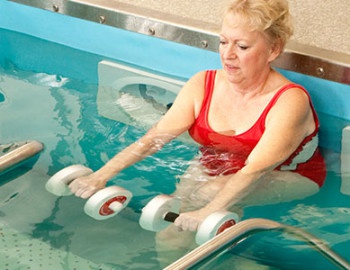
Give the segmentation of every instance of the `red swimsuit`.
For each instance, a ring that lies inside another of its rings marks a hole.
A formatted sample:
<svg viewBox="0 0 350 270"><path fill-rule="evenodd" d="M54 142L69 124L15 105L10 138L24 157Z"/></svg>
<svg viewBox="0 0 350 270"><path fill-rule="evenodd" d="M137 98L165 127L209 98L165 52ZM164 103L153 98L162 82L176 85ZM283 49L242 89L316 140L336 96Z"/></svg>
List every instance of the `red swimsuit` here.
<svg viewBox="0 0 350 270"><path fill-rule="evenodd" d="M304 88L299 85L293 84L289 84L283 87L276 93L253 126L242 134L231 136L220 134L211 129L208 122L208 113L215 82L216 70L206 72L205 90L205 94L200 112L194 123L189 130L191 137L197 142L202 145L199 150L202 152L201 163L210 171L209 175L231 174L236 172L244 166L249 155L261 138L265 130L265 123L266 117L271 109L282 94L289 89L294 88L300 88L308 94ZM316 125L315 131L305 138L293 154L282 164L275 169L296 172L315 182L321 187L324 182L326 174L325 163L318 149L318 137L319 123L318 118L310 100L311 105Z"/></svg>

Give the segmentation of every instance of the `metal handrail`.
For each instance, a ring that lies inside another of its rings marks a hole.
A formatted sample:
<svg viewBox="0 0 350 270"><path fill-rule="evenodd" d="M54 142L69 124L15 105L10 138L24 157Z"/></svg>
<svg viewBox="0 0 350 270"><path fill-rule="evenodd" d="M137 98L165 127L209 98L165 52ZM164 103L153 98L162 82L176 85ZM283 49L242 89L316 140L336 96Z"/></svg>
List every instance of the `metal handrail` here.
<svg viewBox="0 0 350 270"><path fill-rule="evenodd" d="M44 149L44 145L41 142L33 140L27 140L29 141L24 141L11 143L2 145L0 145L0 174L4 173L8 171L22 162L34 156Z"/></svg>
<svg viewBox="0 0 350 270"><path fill-rule="evenodd" d="M291 234L304 241L327 258L331 262L342 269L350 269L350 263L330 249L330 248L325 242L311 234L299 228L282 224L271 220L259 218L245 220L240 222L203 244L179 259L165 268L163 270L171 270L188 269L203 261L211 255L218 253L232 246L237 244L242 240L254 234L262 231L279 230Z"/></svg>

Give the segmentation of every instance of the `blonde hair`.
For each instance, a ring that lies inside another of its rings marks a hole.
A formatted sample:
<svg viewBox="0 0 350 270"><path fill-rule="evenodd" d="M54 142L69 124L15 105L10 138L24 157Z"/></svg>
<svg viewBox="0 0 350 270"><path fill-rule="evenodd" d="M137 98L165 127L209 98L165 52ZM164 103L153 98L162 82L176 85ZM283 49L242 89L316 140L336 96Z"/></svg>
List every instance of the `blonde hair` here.
<svg viewBox="0 0 350 270"><path fill-rule="evenodd" d="M257 30L263 32L267 35L271 42L276 43L280 43L282 50L293 33L293 25L291 15L289 11L289 6L287 0L233 0L226 10L225 15L231 14L238 17L240 19L239 26L244 26L253 31Z"/></svg>

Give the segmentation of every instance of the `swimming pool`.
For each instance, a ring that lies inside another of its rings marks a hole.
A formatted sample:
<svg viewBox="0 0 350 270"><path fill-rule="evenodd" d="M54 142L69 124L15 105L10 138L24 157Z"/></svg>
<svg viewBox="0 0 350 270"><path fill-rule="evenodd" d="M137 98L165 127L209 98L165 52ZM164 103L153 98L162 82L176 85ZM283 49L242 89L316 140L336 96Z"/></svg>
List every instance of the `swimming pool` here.
<svg viewBox="0 0 350 270"><path fill-rule="evenodd" d="M183 81L199 69L218 68L220 64L216 53L166 41L60 15L26 7L5 1L1 3L0 46L0 90L6 98L0 103L1 119L1 140L6 142L27 139L36 139L45 143L45 150L32 168L21 167L2 177L0 190L1 242L1 269L88 269L159 269L154 248L154 233L142 231L138 224L141 207L158 193L169 193L174 189L175 177L185 169L187 162L196 152L196 146L176 140L161 152L132 167L118 176L115 183L132 191L134 195L132 202L121 214L113 219L101 222L94 221L82 212L83 200L72 197L57 198L45 190L44 186L49 177L65 166L80 163L96 169L117 151L143 134L144 128L123 123L99 115L96 100L99 92L98 63L104 60L125 64L160 75L165 74L173 80ZM350 197L340 192L341 180L340 168L341 132L343 127L349 125L350 109L342 100L349 100L350 90L349 86L291 72L283 71L295 80L304 84L310 91L320 115L322 124L321 145L327 158L328 174L326 185L320 193L305 200L271 206L251 207L245 209L245 218L262 217L301 227L323 239L337 252L349 260L349 213ZM300 242L277 233L267 233L257 236L232 250L230 255L214 264L218 267L230 264L238 268L246 265L253 269L301 269L310 267L310 261L316 269L330 269L331 265ZM20 16L29 23L17 25L14 20ZM61 26L70 24L70 30ZM212 264L205 269L214 269Z"/></svg>

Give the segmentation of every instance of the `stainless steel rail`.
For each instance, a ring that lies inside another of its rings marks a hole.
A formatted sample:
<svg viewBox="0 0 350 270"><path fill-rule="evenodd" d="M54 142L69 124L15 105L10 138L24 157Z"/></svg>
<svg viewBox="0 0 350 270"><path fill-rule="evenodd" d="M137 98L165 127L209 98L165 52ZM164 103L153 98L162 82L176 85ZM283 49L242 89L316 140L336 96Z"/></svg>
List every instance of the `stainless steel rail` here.
<svg viewBox="0 0 350 270"><path fill-rule="evenodd" d="M11 143L7 144L0 144L0 174L4 173L8 171L12 168L24 161L34 156L43 150L44 146L42 143L34 140L27 140L29 141L24 141Z"/></svg>
<svg viewBox="0 0 350 270"><path fill-rule="evenodd" d="M188 269L207 259L211 255L218 254L235 245L239 244L239 242L252 235L262 231L275 230L279 230L291 234L304 241L323 255L335 265L342 269L350 269L350 263L330 249L326 243L312 235L299 228L285 225L271 220L256 218L242 221L218 235L204 244L195 249L165 268L163 270L171 270Z"/></svg>
<svg viewBox="0 0 350 270"><path fill-rule="evenodd" d="M218 31L219 26L201 21L185 18L180 18L174 15L162 13L128 4L106 0L8 0L15 2L91 21L127 30L168 40L212 51L217 51L219 42ZM285 51L273 64L277 68L281 68L316 77L350 85L350 54L346 54L327 50L311 46L290 42Z"/></svg>

